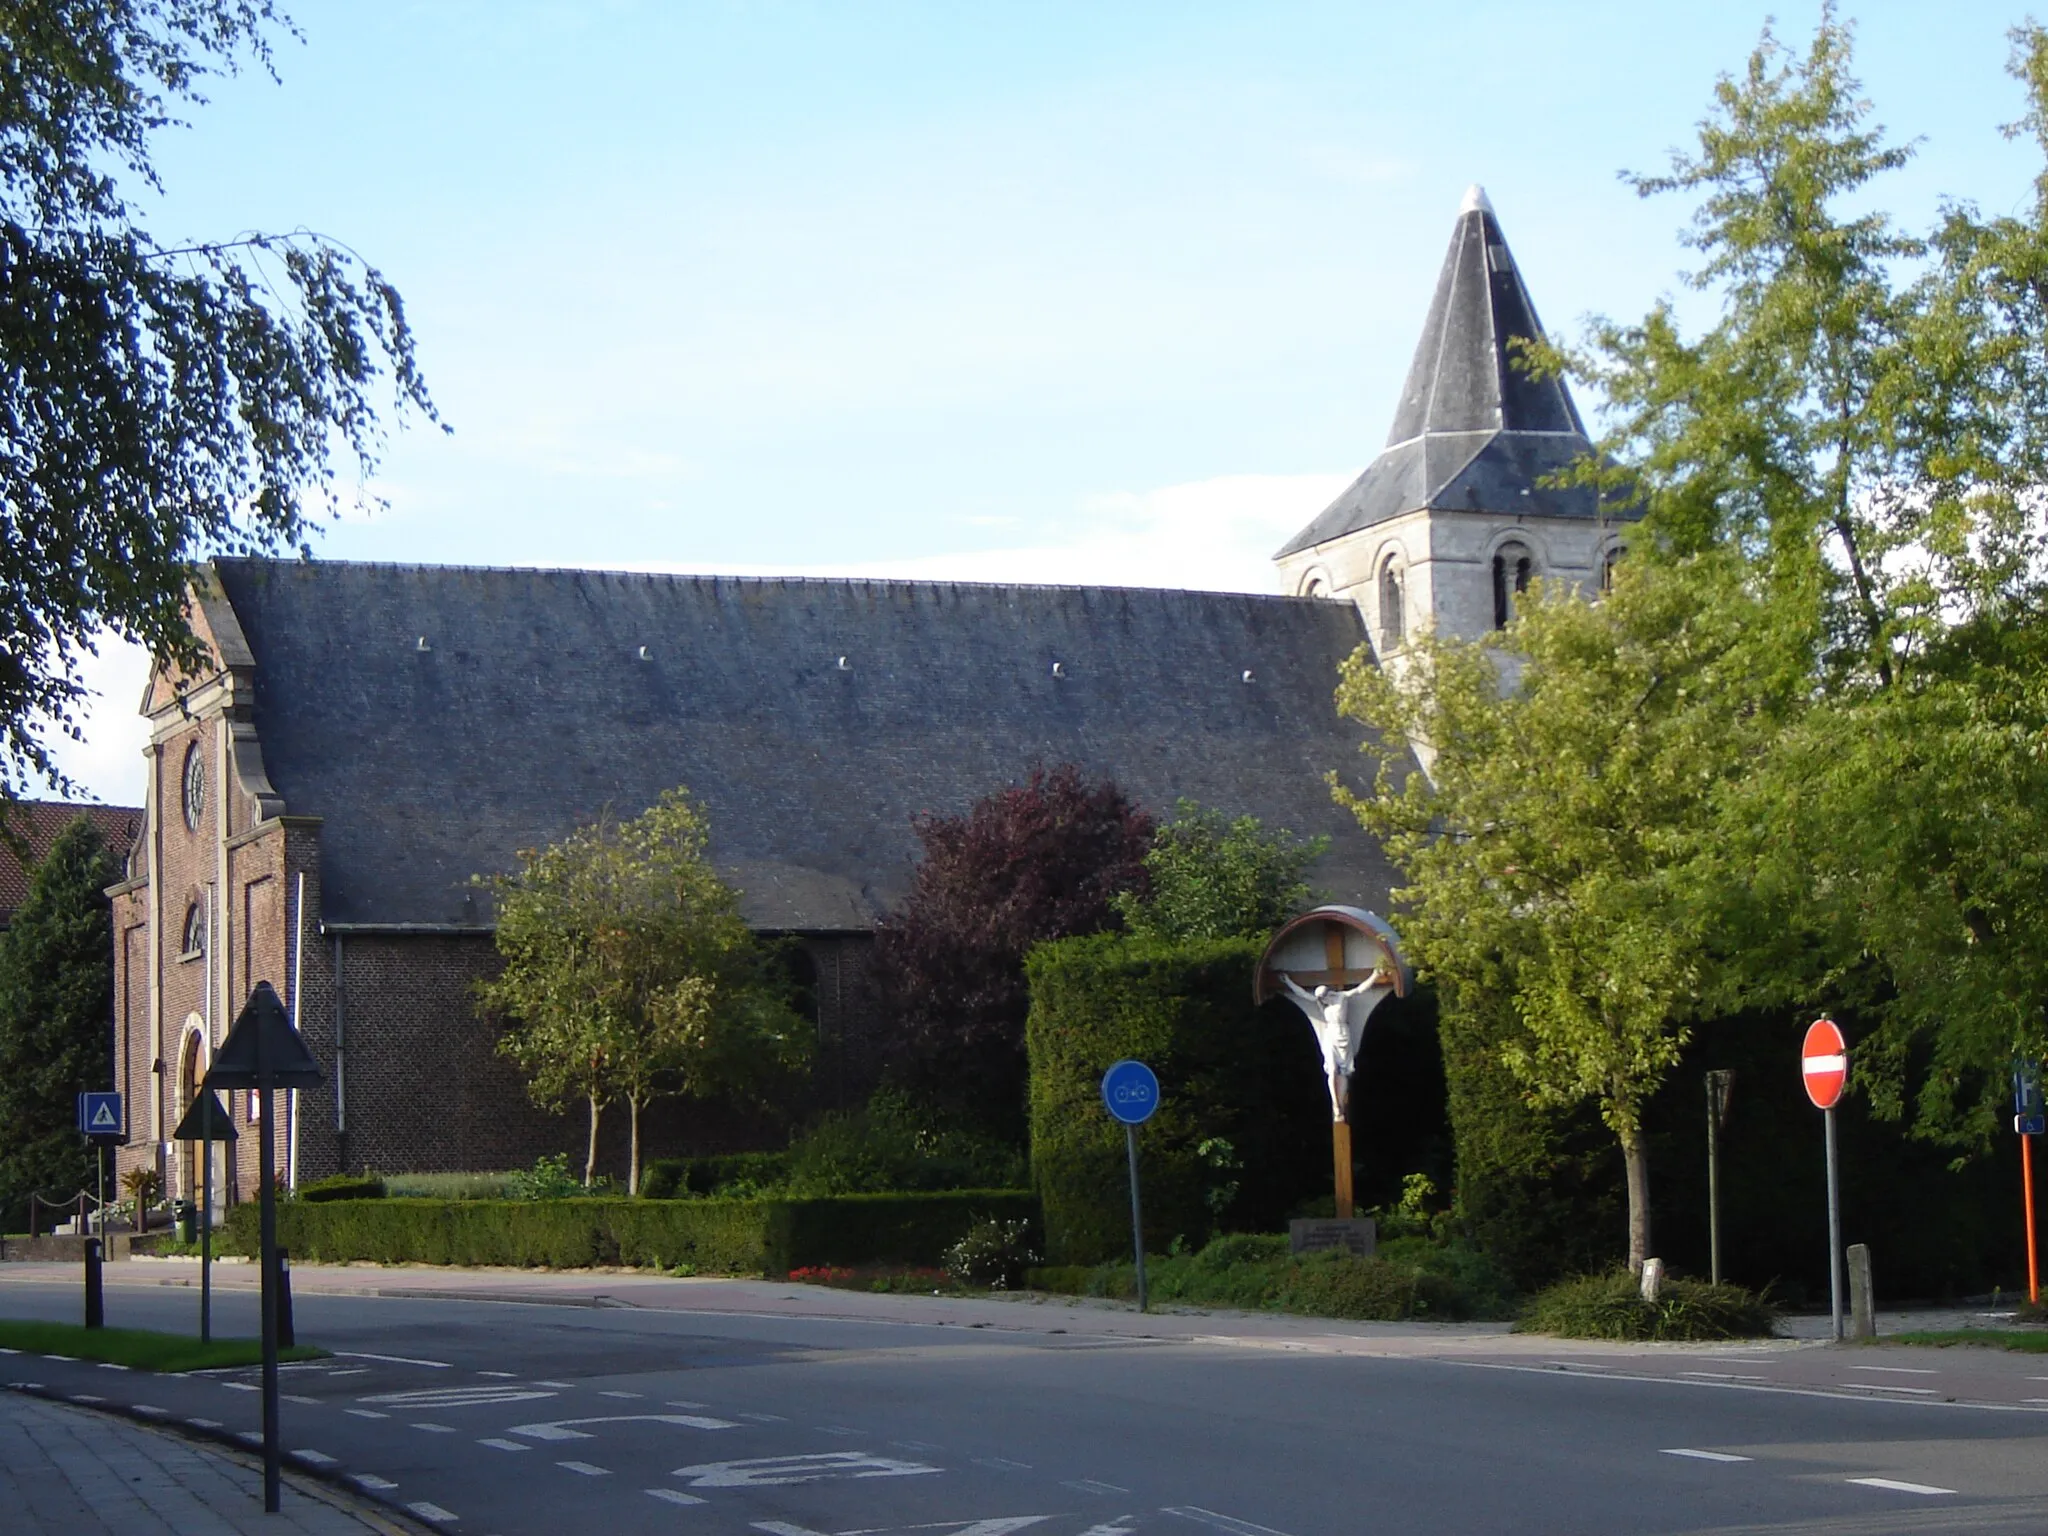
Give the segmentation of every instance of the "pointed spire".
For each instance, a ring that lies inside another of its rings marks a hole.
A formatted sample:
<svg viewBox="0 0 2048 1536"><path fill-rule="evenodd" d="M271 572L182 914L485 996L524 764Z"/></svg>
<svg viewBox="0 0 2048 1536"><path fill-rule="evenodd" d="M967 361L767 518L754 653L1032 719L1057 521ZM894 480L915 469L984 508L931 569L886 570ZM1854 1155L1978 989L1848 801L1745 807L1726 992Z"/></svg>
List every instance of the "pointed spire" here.
<svg viewBox="0 0 2048 1536"><path fill-rule="evenodd" d="M1468 213L1479 212L1491 215L1494 211L1482 185L1475 182L1467 190L1459 211L1461 216Z"/></svg>

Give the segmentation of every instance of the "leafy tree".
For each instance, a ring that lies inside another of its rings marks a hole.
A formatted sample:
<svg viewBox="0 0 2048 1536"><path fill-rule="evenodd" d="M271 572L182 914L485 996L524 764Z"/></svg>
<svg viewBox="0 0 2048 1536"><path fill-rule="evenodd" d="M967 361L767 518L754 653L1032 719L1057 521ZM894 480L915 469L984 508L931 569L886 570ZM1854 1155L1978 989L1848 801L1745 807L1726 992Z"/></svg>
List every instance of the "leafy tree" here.
<svg viewBox="0 0 2048 1536"><path fill-rule="evenodd" d="M24 1215L29 1192L91 1188L95 1170L94 1155L76 1131L76 1094L108 1084L112 1057L113 986L111 917L104 889L119 878L119 870L90 821L81 816L60 833L32 877L29 889L0 942L0 1216L12 1221Z"/></svg>
<svg viewBox="0 0 2048 1536"><path fill-rule="evenodd" d="M923 851L907 900L877 930L878 982L898 1022L904 1070L922 1090L1005 1137L1022 1133L1026 1076L1023 1040L1029 997L1022 966L1026 952L1045 940L1116 928L1116 896L1145 888L1144 858L1155 828L1152 819L1111 782L1090 786L1074 765L1032 769L1026 783L991 793L963 816L923 816L915 826Z"/></svg>
<svg viewBox="0 0 2048 1536"><path fill-rule="evenodd" d="M1143 859L1149 893L1119 892L1112 903L1133 934L1170 941L1264 936L1309 904L1312 894L1304 877L1307 869L1330 846L1328 837L1298 838L1286 830L1268 833L1255 816L1232 817L1184 798L1177 803L1175 820L1159 826Z"/></svg>
<svg viewBox="0 0 2048 1536"><path fill-rule="evenodd" d="M152 143L180 109L203 103L207 77L271 63L270 34L288 26L269 0L26 0L0 10L0 508L8 530L0 552L0 797L53 770L41 721L75 735L76 662L107 628L172 661L197 659L184 608L194 562L211 551L262 552L305 547L318 511L336 494L338 457L350 458L366 476L382 450L374 398L388 385L393 406L434 417L398 291L342 243L304 231L217 241L161 238L144 224L131 192L158 190Z"/></svg>
<svg viewBox="0 0 2048 1536"><path fill-rule="evenodd" d="M1727 813L1728 853L1747 864L1750 964L1759 999L1783 1006L1850 1005L1877 1028L1857 1049L1857 1082L1894 1112L1913 1101L1922 1133L1981 1145L1994 1123L2008 1058L2048 1048L2048 971L2036 944L2044 900L2038 851L2048 840L2037 744L2048 732L2038 663L2048 651L2048 531L2039 488L2048 481L2048 170L2018 213L1987 218L1966 203L1950 202L1927 233L1906 232L1873 206L1876 183L1911 156L1876 127L1853 73L1853 31L1828 11L1803 55L1766 33L1743 74L1722 80L1697 145L1637 188L1697 199L1689 240L1703 258L1689 282L1719 302L1718 319L1689 338L1666 305L1635 325L1601 324L1579 365L1617 408L1609 447L1643 496L1648 519L1635 553L1651 560L1714 548L1738 552L1786 623L1817 625L1827 638L1812 675L1814 706L1779 741ZM2008 133L2035 140L2048 164L2048 34L2030 24L2013 32L2012 72L2025 89L2026 111ZM1916 1061L1927 1069L1916 1093L1907 1079Z"/></svg>
<svg viewBox="0 0 2048 1536"><path fill-rule="evenodd" d="M1402 755L1383 747L1368 793L1338 792L1406 876L1404 934L1422 970L1456 996L1503 998L1511 1024L1494 1043L1499 1058L1537 1107L1593 1102L1623 1152L1628 1198L1627 1259L1637 1268L1652 1250L1645 1106L1675 1062L1700 1009L1742 990L1715 943L1730 878L1720 859L1716 810L1722 792L1743 778L1804 692L1809 639L1786 629L1748 587L1739 561L1712 554L1671 565L1625 563L1605 600L1587 604L1574 590L1537 588L1498 638L1467 642L1424 634L1399 673L1381 670L1364 648L1345 665L1339 709L1371 727L1374 742L1419 742L1433 755L1428 775L1407 771ZM1520 659L1504 689L1503 650Z"/></svg>
<svg viewBox="0 0 2048 1536"><path fill-rule="evenodd" d="M482 1004L513 1020L499 1047L527 1075L535 1102L557 1109L580 1097L590 1114L584 1183L594 1180L600 1118L608 1104L624 1100L631 1116L628 1192L638 1193L641 1109L665 1095L707 1098L748 1094L803 1063L807 1029L783 998L764 954L739 914L737 893L719 877L707 858L708 824L684 791L672 789L641 816L621 823L604 816L545 849L522 851L520 870L490 880L497 897L496 945L506 964L500 974L477 987Z"/></svg>

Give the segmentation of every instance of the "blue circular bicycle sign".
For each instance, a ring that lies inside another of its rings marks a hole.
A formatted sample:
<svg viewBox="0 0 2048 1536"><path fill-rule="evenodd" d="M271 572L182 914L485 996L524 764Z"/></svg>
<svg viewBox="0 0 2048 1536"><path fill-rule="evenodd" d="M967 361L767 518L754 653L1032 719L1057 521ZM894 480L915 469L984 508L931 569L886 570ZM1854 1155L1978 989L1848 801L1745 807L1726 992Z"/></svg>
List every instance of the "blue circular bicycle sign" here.
<svg viewBox="0 0 2048 1536"><path fill-rule="evenodd" d="M1160 1097L1159 1083L1151 1069L1141 1062L1127 1059L1115 1063L1104 1075L1101 1086L1103 1100L1110 1114L1120 1122L1129 1125L1142 1124L1157 1110Z"/></svg>

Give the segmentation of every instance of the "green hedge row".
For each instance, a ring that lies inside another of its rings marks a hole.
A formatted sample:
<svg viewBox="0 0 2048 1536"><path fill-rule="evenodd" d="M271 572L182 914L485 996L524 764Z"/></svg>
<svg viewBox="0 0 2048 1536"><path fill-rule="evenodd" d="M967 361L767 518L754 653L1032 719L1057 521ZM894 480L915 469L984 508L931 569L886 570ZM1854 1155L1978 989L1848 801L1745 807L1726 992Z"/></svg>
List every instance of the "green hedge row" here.
<svg viewBox="0 0 2048 1536"><path fill-rule="evenodd" d="M730 1185L745 1184L763 1188L779 1185L788 1177L789 1154L785 1152L753 1152L685 1158L649 1160L642 1172L640 1190L643 1198L664 1199L713 1195Z"/></svg>
<svg viewBox="0 0 2048 1536"><path fill-rule="evenodd" d="M873 1264L935 1265L975 1221L985 1218L1037 1220L1037 1200L1025 1191L954 1191L937 1194L867 1195L806 1199L660 1201L590 1198L543 1201L455 1201L402 1198L279 1204L278 1243L303 1261L574 1268L597 1265L688 1266L700 1272L781 1274L805 1266ZM222 1250L253 1254L257 1241L257 1206L247 1201L231 1211Z"/></svg>

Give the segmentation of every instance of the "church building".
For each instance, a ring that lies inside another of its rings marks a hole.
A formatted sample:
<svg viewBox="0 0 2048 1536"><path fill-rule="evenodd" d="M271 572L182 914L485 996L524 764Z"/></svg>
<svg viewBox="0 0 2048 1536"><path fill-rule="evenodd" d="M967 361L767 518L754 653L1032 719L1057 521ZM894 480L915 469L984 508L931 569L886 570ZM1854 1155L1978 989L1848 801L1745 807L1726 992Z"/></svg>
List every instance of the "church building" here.
<svg viewBox="0 0 2048 1536"><path fill-rule="evenodd" d="M130 1108L122 1167L157 1164L174 1196L195 1193L197 1161L169 1138L235 1015L259 980L277 988L327 1076L267 1129L294 1181L342 1171L512 1168L577 1142L579 1123L533 1109L470 990L496 963L485 877L604 811L631 817L680 784L706 808L717 861L757 930L794 938L826 1079L887 1030L866 980L874 924L908 891L920 813L956 814L1040 766L1073 763L1164 817L1182 797L1332 843L1309 878L1333 898L1384 910L1394 876L1380 851L1332 801L1324 776L1354 771L1363 731L1334 710L1339 665L1364 642L1390 656L1423 624L1467 635L1504 621L1507 603L1537 574L1592 585L1620 545L1592 491L1550 489L1545 478L1591 448L1563 381L1529 379L1512 362L1512 339L1542 332L1492 211L1475 188L1461 213L1387 447L1357 481L1276 557L1286 595L896 581L731 578L254 559L213 561L195 584L191 619L213 662L199 675L158 672L142 705L151 727L144 826L115 889L116 1081ZM231 1106L241 1134L222 1198L252 1191L259 1124L252 1095ZM684 1130L649 1129L655 1153L692 1150Z"/></svg>

